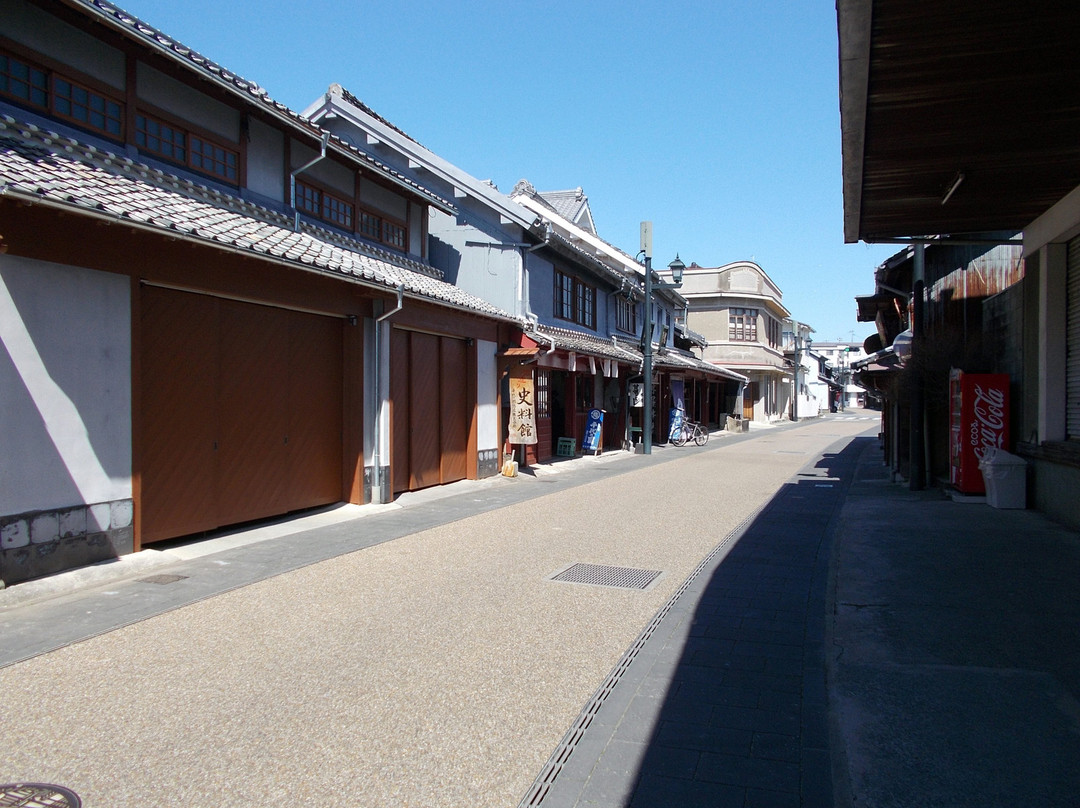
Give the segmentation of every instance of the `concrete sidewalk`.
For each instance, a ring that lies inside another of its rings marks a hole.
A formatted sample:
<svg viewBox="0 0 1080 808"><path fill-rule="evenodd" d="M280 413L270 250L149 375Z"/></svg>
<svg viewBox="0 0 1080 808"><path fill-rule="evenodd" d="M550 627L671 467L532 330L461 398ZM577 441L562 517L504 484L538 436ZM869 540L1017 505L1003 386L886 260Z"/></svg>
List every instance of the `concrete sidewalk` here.
<svg viewBox="0 0 1080 808"><path fill-rule="evenodd" d="M865 806L1080 806L1080 535L1028 510L996 510L984 504L951 501L937 491L913 492L890 481L875 447L865 452L841 515L836 541L830 658L830 676L838 755L837 781L844 798L839 804Z"/></svg>

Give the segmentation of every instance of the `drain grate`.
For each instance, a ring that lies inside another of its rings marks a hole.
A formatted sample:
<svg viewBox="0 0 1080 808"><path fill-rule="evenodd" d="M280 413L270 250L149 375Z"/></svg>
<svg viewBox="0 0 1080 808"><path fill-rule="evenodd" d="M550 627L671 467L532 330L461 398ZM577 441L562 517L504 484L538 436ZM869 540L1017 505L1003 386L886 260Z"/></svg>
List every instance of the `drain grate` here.
<svg viewBox="0 0 1080 808"><path fill-rule="evenodd" d="M619 588L643 590L647 588L661 575L661 571L580 563L576 563L565 570L551 577L551 581L586 584Z"/></svg>
<svg viewBox="0 0 1080 808"><path fill-rule="evenodd" d="M157 574L137 579L141 582L163 585L174 583L187 578L187 576L172 574Z"/></svg>
<svg viewBox="0 0 1080 808"><path fill-rule="evenodd" d="M0 785L0 808L7 806L18 806L22 808L80 808L82 802L76 794L68 789L54 785L35 783L20 783L16 784Z"/></svg>

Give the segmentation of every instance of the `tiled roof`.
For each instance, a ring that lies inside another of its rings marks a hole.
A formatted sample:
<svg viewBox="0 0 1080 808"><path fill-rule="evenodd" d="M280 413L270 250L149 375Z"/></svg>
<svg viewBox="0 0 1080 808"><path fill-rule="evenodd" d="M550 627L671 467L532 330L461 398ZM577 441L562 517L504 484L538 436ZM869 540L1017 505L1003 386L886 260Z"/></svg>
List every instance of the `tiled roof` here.
<svg viewBox="0 0 1080 808"><path fill-rule="evenodd" d="M106 0L68 0L74 5L118 28L132 38L199 72L204 76L242 97L246 102L260 105L270 110L296 127L313 135L316 139L321 137L322 130L304 117L283 104L272 99L264 88L226 69ZM457 207L453 202L437 195L354 145L332 136L333 143L399 185L405 186L427 198L434 204L450 213L457 213Z"/></svg>
<svg viewBox="0 0 1080 808"><path fill-rule="evenodd" d="M376 287L394 289L403 285L405 293L500 319L513 320L511 315L445 281L437 270L403 256L355 242L344 235L304 224L298 233L290 217L66 137L4 115L0 120L0 195L15 196L32 203L51 204L89 215L103 216L180 237L314 269Z"/></svg>
<svg viewBox="0 0 1080 808"><path fill-rule="evenodd" d="M743 375L724 367L707 362L692 355L668 348L662 354L654 344L653 362L654 366L678 370L691 370L746 383L748 379ZM621 348L627 351L633 351L641 359L638 343L622 338L616 338L615 343Z"/></svg>
<svg viewBox="0 0 1080 808"><path fill-rule="evenodd" d="M340 90L342 97L365 113L404 137L422 146L416 139L406 133L397 126L377 113L370 107L359 99L356 95L340 85L336 85ZM335 85L331 85L332 90Z"/></svg>
<svg viewBox="0 0 1080 808"><path fill-rule="evenodd" d="M553 340L557 349L588 355L616 360L622 362L634 364L640 363L642 359L641 354L623 345L616 344L612 339L605 340L597 336L563 328L544 326L528 326L524 332L541 345L549 344Z"/></svg>
<svg viewBox="0 0 1080 808"><path fill-rule="evenodd" d="M668 349L663 353L658 353L654 358L654 366L695 371L736 381L747 382L747 378L741 374L705 361L693 356Z"/></svg>
<svg viewBox="0 0 1080 808"><path fill-rule="evenodd" d="M576 259L589 267L598 274L605 277L614 284L619 285L628 279L627 275L623 272L610 266L599 258L596 254L586 250L579 244L574 242L555 231L551 230L546 233L545 239L550 246L557 246L569 253Z"/></svg>
<svg viewBox="0 0 1080 808"><path fill-rule="evenodd" d="M537 195L550 205L558 214L566 220L584 227L588 232L595 233L591 217L591 213L588 209L588 200L581 187L575 189L559 191L537 192ZM579 218L583 212L588 213L585 222L580 222Z"/></svg>

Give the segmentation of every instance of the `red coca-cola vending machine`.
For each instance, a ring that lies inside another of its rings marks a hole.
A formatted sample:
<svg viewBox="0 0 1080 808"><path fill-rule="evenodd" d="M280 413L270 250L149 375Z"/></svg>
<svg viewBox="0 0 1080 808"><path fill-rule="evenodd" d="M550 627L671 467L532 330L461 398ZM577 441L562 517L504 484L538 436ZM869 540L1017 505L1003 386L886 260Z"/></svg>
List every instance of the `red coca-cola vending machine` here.
<svg viewBox="0 0 1080 808"><path fill-rule="evenodd" d="M985 486L979 463L988 448L1009 449L1009 376L1005 374L972 374L953 369L950 374L950 483L963 494L985 494Z"/></svg>

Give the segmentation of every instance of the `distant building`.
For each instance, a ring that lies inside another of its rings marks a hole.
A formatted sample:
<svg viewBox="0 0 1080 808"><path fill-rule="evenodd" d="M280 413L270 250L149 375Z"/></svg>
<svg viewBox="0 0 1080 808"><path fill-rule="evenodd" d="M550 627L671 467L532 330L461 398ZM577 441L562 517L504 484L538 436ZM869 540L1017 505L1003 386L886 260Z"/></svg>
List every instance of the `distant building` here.
<svg viewBox="0 0 1080 808"><path fill-rule="evenodd" d="M681 293L688 301L687 326L708 341L701 357L707 362L749 378L736 414L747 420L774 421L786 417L791 371L785 362L782 340L783 323L791 314L783 305L781 291L760 266L751 261L738 261L720 267L708 268L693 263L686 268Z"/></svg>
<svg viewBox="0 0 1080 808"><path fill-rule="evenodd" d="M840 393L839 404L842 409L865 406L866 401L866 390L853 382L852 364L868 357L861 343L853 342L814 342L813 344L813 351L823 357L829 368L836 385L835 390ZM834 402L830 400L830 407Z"/></svg>

